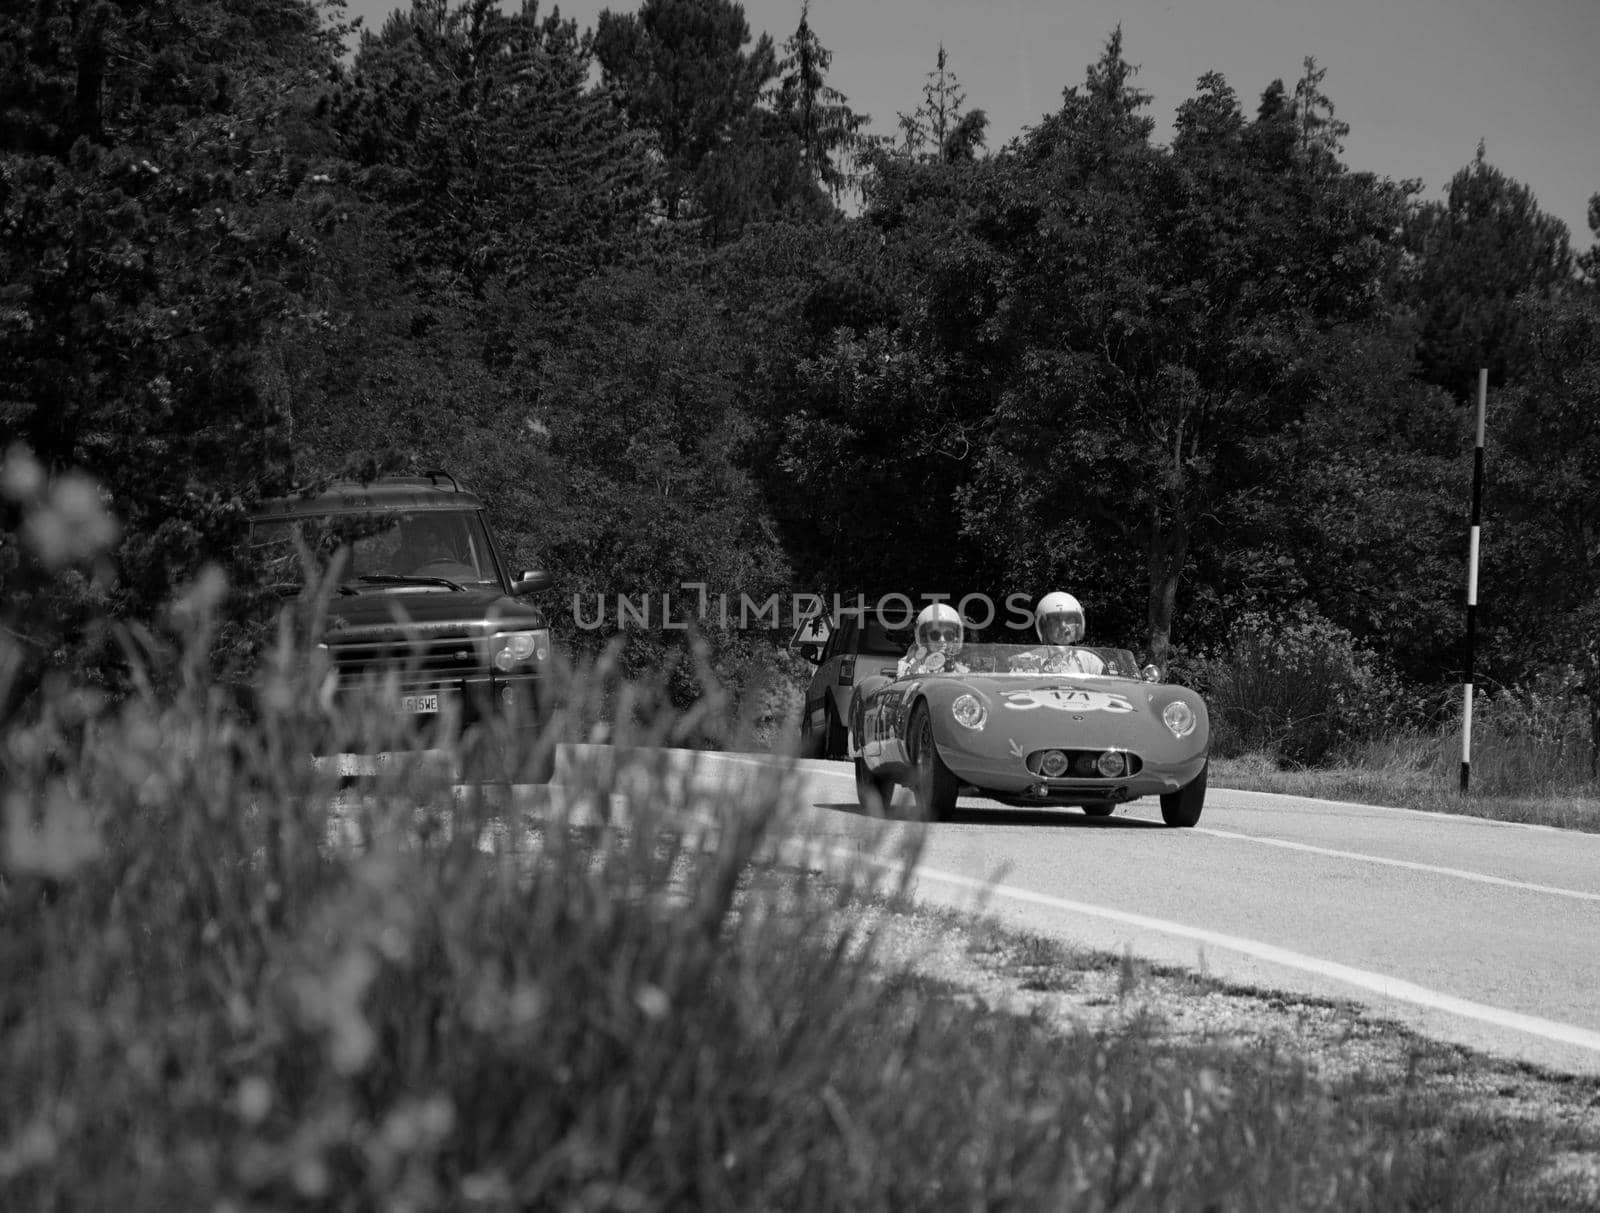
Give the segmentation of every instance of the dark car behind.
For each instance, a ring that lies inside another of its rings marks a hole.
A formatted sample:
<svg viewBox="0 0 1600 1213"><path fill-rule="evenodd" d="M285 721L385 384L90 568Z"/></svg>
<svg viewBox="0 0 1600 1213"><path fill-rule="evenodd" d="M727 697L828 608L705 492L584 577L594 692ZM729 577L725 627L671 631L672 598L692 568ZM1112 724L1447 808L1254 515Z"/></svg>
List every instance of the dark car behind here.
<svg viewBox="0 0 1600 1213"><path fill-rule="evenodd" d="M514 727L511 760L531 754L545 701L553 645L547 619L529 596L549 586L549 576L537 570L511 574L496 543L482 498L447 473L383 477L369 483L335 482L313 492L265 501L252 517L251 539L262 561L286 569L302 568L308 558L337 578L320 640L330 659L331 699L337 704L374 694L393 698L392 708L411 720L416 737L432 736L441 720L453 721L465 736L488 735L494 722ZM548 777L548 761L524 775Z"/></svg>

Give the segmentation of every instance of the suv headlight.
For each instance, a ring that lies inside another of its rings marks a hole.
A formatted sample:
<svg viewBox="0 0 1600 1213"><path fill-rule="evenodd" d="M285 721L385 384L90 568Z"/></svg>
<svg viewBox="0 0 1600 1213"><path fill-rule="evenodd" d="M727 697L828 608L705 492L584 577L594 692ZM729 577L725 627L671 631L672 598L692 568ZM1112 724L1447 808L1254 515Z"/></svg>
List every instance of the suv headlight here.
<svg viewBox="0 0 1600 1213"><path fill-rule="evenodd" d="M548 629L529 630L496 633L491 637L493 652L492 663L497 670L508 673L518 668L545 662L549 658L551 649L550 633Z"/></svg>

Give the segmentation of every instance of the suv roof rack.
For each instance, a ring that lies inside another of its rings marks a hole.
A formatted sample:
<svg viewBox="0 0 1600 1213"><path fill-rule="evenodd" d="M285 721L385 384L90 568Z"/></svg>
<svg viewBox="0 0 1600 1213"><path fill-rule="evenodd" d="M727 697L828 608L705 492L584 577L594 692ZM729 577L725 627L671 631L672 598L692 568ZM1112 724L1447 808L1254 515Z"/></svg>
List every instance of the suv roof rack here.
<svg viewBox="0 0 1600 1213"><path fill-rule="evenodd" d="M449 481L453 490L460 492L461 486L454 476L447 471L440 469L426 469L419 474L436 483L439 477L443 477Z"/></svg>

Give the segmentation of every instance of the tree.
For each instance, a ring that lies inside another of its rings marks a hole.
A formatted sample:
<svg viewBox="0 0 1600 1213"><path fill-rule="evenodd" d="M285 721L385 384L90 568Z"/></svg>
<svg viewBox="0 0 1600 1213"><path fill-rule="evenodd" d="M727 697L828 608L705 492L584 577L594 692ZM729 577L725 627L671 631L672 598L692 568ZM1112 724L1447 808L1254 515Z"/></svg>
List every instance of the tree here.
<svg viewBox="0 0 1600 1213"><path fill-rule="evenodd" d="M382 207L397 242L395 264L481 298L494 282L524 283L553 297L606 260L643 225L655 182L647 161L647 148L609 98L588 88L590 56L573 22L540 15L536 0L511 17L500 13L493 0L469 0L458 7L418 0L409 13L393 14L379 35L364 37L351 76L329 99L330 116L344 151L358 168L357 188Z"/></svg>
<svg viewBox="0 0 1600 1213"><path fill-rule="evenodd" d="M1298 153L1306 164L1316 166L1329 166L1336 164L1343 147L1343 139L1349 132L1348 124L1335 118L1335 105L1322 90L1322 82L1326 75L1326 69L1317 69L1315 57L1307 56L1304 60L1304 73L1296 87L1294 106L1297 134L1296 144Z"/></svg>
<svg viewBox="0 0 1600 1213"><path fill-rule="evenodd" d="M774 102L777 113L792 125L800 141L802 163L808 176L826 190L837 205L843 193L858 181L852 162L864 143L860 133L870 117L852 112L844 95L824 82L832 57L808 23L809 0L803 0L799 26L784 45L785 55L778 65L781 74Z"/></svg>
<svg viewBox="0 0 1600 1213"><path fill-rule="evenodd" d="M1546 300L1524 295L1519 307L1528 346L1522 382L1491 397L1489 427L1492 458L1486 491L1482 616L1487 664L1496 676L1507 681L1558 671L1587 704L1591 726L1591 765L1600 763L1600 553L1600 508L1593 489L1600 475L1600 295L1590 288L1572 288Z"/></svg>
<svg viewBox="0 0 1600 1213"><path fill-rule="evenodd" d="M607 86L614 90L625 113L636 126L653 131L664 164L660 198L663 215L670 220L703 218L710 210L706 182L721 170L724 183L741 175L726 168L730 149L748 153L760 132L759 101L778 71L772 40L764 33L747 53L751 35L741 6L728 0L645 0L637 14L600 13L593 46Z"/></svg>
<svg viewBox="0 0 1600 1213"><path fill-rule="evenodd" d="M901 154L909 158L923 158L943 163L972 161L983 146L988 120L983 110L965 110L966 94L954 72L949 68L945 49L941 43L938 48L935 68L928 73L921 104L912 114L898 114L902 140Z"/></svg>
<svg viewBox="0 0 1600 1213"><path fill-rule="evenodd" d="M1170 654L1180 588L1198 554L1226 541L1215 529L1273 480L1305 415L1307 387L1301 352L1317 335L1381 316L1384 287L1400 252L1393 237L1403 211L1404 192L1368 176L1280 157L1280 143L1256 129L1281 123L1283 104L1265 105L1255 124L1246 125L1226 82L1213 74L1182 112L1171 153L1152 147L1144 103L1114 34L1082 89L1067 89L1062 107L1002 162L995 186L972 226L996 243L998 288L989 311L968 328L985 340L979 356L998 385L977 475L965 495L968 530L1034 585L1072 580L1099 604L1108 626L1142 631L1150 659L1163 664ZM1144 618L1137 623L1118 605L1134 577L1146 585Z"/></svg>
<svg viewBox="0 0 1600 1213"><path fill-rule="evenodd" d="M1590 233L1591 247L1578 260L1578 265L1584 277L1585 282L1591 289L1600 288L1600 191L1590 196L1586 217Z"/></svg>
<svg viewBox="0 0 1600 1213"><path fill-rule="evenodd" d="M748 370L754 354L724 320L719 302L686 260L653 269L624 268L590 280L573 295L555 354L540 379L539 415L546 432L533 440L546 470L535 488L534 516L540 520L546 564L589 619L595 618L597 599L612 605L620 593L636 604L648 593L657 613L669 594L678 620L700 613L698 593L682 583L698 583L720 604L725 593L737 613L741 593L760 603L787 584L789 568L748 466L755 410ZM674 636L656 626L651 634L628 632L629 653L642 669L658 667ZM721 625L721 607L711 606L700 624L711 631Z"/></svg>
<svg viewBox="0 0 1600 1213"><path fill-rule="evenodd" d="M645 138L630 130L612 98L589 84L591 58L575 24L530 4L509 17L482 0L465 4L423 3L391 17L379 34L364 38L352 71L329 96L326 113L348 160L348 220L324 241L323 327L318 342L282 342L272 350L275 389L293 406L298 460L307 470L336 471L352 458L391 457L406 465L443 466L478 483L506 511L499 524L515 550L532 561L540 551L541 535L528 484L543 457L527 429L537 421L540 376L577 283L635 254L644 238L655 183ZM521 476L507 465L524 457L530 465Z"/></svg>
<svg viewBox="0 0 1600 1213"><path fill-rule="evenodd" d="M10 8L0 20L6 65L0 114L0 273L0 447L25 442L51 476L83 468L103 485L122 524L114 587L105 601L31 599L7 576L12 622L29 654L23 690L50 664L76 665L83 674L115 681L120 656L81 630L92 609L122 621L155 621L172 592L210 559L245 573L244 525L252 500L285 484L290 473L287 414L261 387L258 361L272 331L305 324L312 309L306 297L318 240L332 224L329 175L312 171L329 151L311 116L312 89L333 67L340 30L322 28L315 7L300 0L184 1L160 9L40 5L25 26ZM12 512L0 519L8 533L18 521Z"/></svg>
<svg viewBox="0 0 1600 1213"><path fill-rule="evenodd" d="M1418 327L1417 358L1423 377L1464 401L1471 394L1480 367L1488 367L1495 388L1520 379L1529 359L1524 312L1517 302L1521 295L1548 298L1571 279L1573 266L1567 229L1561 221L1540 211L1532 191L1488 163L1481 142L1473 162L1453 175L1444 202L1418 206L1407 222L1407 242L1414 264L1401 286L1400 299L1415 311Z"/></svg>

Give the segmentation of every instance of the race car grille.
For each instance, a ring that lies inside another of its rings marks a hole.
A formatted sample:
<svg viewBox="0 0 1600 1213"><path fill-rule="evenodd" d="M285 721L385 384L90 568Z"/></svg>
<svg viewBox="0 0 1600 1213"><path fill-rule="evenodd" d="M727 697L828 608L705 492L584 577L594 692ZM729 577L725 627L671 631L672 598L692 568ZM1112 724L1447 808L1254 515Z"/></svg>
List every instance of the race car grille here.
<svg viewBox="0 0 1600 1213"><path fill-rule="evenodd" d="M1049 778L1075 779L1086 778L1101 779L1111 783L1140 773L1143 764L1138 755L1124 750L1111 751L1121 755L1125 763L1125 768L1114 775L1102 774L1097 765L1102 755L1109 751L1084 749L1043 749L1030 753L1026 759L1026 766L1031 773ZM1059 751L1067 760L1067 767L1056 775L1048 775L1041 769L1045 755Z"/></svg>
<svg viewBox="0 0 1600 1213"><path fill-rule="evenodd" d="M369 682L378 683L394 676L403 687L436 685L487 672L484 663L479 657L473 637L463 633L454 635L437 635L415 640L395 637L369 641L331 642L329 647L340 686L350 686Z"/></svg>

